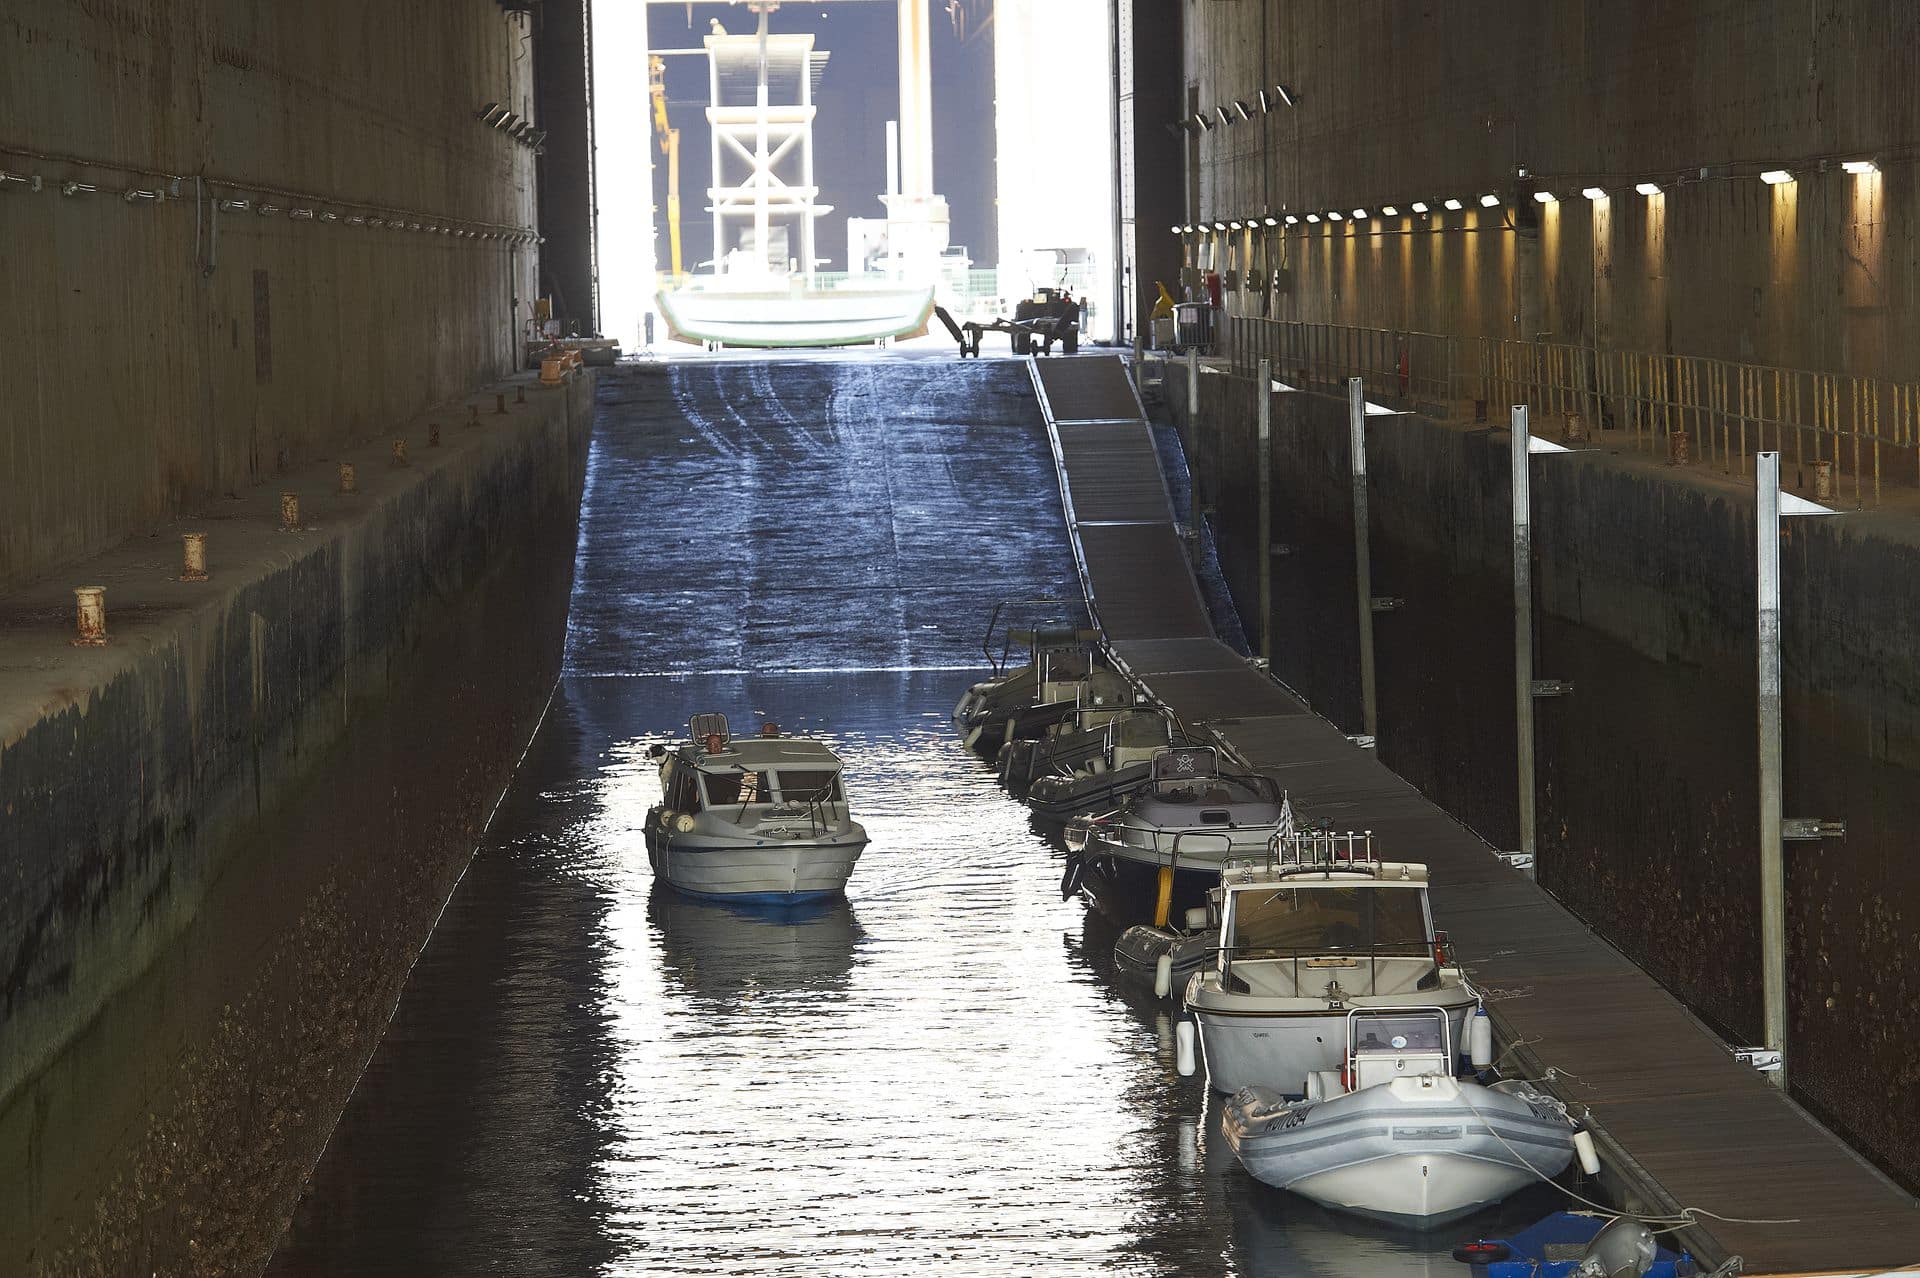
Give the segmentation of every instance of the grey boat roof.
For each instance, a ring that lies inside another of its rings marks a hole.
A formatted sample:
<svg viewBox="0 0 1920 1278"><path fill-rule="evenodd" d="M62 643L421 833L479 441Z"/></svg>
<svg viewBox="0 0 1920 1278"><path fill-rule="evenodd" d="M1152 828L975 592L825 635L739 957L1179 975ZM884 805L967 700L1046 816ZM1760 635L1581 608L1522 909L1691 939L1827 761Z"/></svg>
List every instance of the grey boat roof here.
<svg viewBox="0 0 1920 1278"><path fill-rule="evenodd" d="M718 773L788 768L840 771L842 764L838 756L822 742L813 739L784 736L753 736L731 739L720 753L707 753L702 743L684 742L675 749L678 758L701 771Z"/></svg>

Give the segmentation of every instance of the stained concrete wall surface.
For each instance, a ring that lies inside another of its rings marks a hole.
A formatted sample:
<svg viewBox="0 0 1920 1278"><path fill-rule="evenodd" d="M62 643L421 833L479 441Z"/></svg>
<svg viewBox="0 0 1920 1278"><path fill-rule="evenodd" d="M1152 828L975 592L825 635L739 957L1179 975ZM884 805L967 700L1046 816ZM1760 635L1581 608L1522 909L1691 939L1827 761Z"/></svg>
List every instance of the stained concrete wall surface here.
<svg viewBox="0 0 1920 1278"><path fill-rule="evenodd" d="M1597 453L1535 463L1536 676L1572 682L1571 695L1537 701L1539 880L1734 1043L1760 1038L1752 482L1679 471L1628 453L1603 432ZM1795 1094L1909 1186L1920 1182L1920 1121L1900 1097L1920 1072L1905 1044L1898 1010L1913 1006L1911 979L1895 956L1913 949L1920 885L1907 853L1908 833L1920 820L1920 685L1909 657L1920 645L1913 594L1920 577L1920 532L1910 517L1859 515L1840 521L1796 521L1783 549L1787 813L1845 821L1845 840L1789 845L1789 1050ZM1381 758L1499 848L1517 847L1508 434L1399 416L1373 418L1368 433L1372 591L1403 602L1375 619ZM1274 671L1338 724L1359 731L1358 635L1346 404L1327 395L1274 395ZM1257 501L1252 382L1224 375L1203 376L1199 422L1186 421L1184 369L1172 367L1167 397L1183 429L1200 503L1212 507L1222 563L1251 635L1257 633Z"/></svg>
<svg viewBox="0 0 1920 1278"><path fill-rule="evenodd" d="M444 405L441 444L412 422L408 466L392 464L383 445L356 453L358 492L335 494L333 465L290 471L306 530L278 531L278 500L267 494L229 503L208 522L212 582L176 582L177 543L133 542L85 566L108 586L109 646L69 647L70 604L58 586L18 593L0 611L0 648L10 672L0 707L0 1099L1 1256L29 1254L63 1272L57 1256L107 1251L130 1262L260 1261L398 993L401 979L530 735L558 671L591 409L586 378L488 412L466 427L466 404Z"/></svg>
<svg viewBox="0 0 1920 1278"><path fill-rule="evenodd" d="M1189 179L1195 218L1229 220L1269 212L1347 212L1345 221L1221 234L1190 242L1192 264L1234 274L1245 290L1231 301L1236 311L1355 325L1557 341L1911 380L1920 375L1920 222L1912 157L1920 132L1908 53L1920 39L1920 9L1865 0L1811 6L1780 0L1731 5L1505 0L1470 7L1401 5L1382 0L1251 3L1184 3L1187 109L1210 111L1284 82L1297 105L1195 135ZM1840 169L1841 160L1880 157L1880 172L1857 177ZM1769 187L1760 172L1788 168L1797 180ZM1649 199L1633 189L1647 180L1665 189ZM1610 198L1591 203L1580 192L1604 187ZM1411 215L1414 200L1429 202L1433 216ZM1531 197L1540 188L1558 197L1544 207Z"/></svg>
<svg viewBox="0 0 1920 1278"><path fill-rule="evenodd" d="M474 118L491 101L532 118L528 20L489 0L438 0L399 8L372 0L277 6L250 0L106 0L88 4L10 5L0 16L0 169L28 180L0 183L0 282L13 302L0 319L0 341L14 358L8 418L0 441L0 589L42 576L217 495L241 491L509 369L516 355L514 306L534 294L533 247L512 239L534 226L533 151Z"/></svg>

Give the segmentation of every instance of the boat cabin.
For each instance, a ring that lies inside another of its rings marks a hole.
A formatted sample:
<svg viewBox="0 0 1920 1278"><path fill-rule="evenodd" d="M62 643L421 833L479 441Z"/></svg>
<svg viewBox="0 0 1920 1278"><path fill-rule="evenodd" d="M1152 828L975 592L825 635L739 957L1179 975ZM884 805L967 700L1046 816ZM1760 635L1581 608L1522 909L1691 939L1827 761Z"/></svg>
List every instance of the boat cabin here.
<svg viewBox="0 0 1920 1278"><path fill-rule="evenodd" d="M1228 865L1219 888L1221 925L1219 969L1223 989L1274 997L1324 997L1337 1004L1341 999L1416 994L1439 987L1447 962L1443 935L1436 934L1431 920L1426 866L1373 860L1370 834L1304 834L1276 839L1265 863Z"/></svg>
<svg viewBox="0 0 1920 1278"><path fill-rule="evenodd" d="M665 809L693 816L709 812L737 825L752 825L804 815L827 816L826 808L843 809L846 802L841 761L823 742L783 735L775 724L766 724L757 736L741 739L731 738L723 714L695 715L690 741L665 754L660 771Z"/></svg>

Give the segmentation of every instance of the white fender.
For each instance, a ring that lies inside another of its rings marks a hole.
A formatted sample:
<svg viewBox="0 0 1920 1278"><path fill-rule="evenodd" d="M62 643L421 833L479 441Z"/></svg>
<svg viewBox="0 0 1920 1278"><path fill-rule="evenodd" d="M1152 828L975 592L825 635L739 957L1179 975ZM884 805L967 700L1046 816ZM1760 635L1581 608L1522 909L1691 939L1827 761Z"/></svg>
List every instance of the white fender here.
<svg viewBox="0 0 1920 1278"><path fill-rule="evenodd" d="M1468 1027L1469 1053L1471 1062L1477 1071L1487 1069L1493 1064L1494 1057L1491 1021L1484 1008L1478 1008L1470 1019Z"/></svg>
<svg viewBox="0 0 1920 1278"><path fill-rule="evenodd" d="M1590 1132L1583 1130L1576 1130L1573 1136L1574 1147L1582 1170L1588 1176L1598 1175L1601 1169L1601 1164Z"/></svg>
<svg viewBox="0 0 1920 1278"><path fill-rule="evenodd" d="M1192 1020L1181 1020L1176 1027L1176 1066L1181 1077L1191 1077L1195 1074L1197 1066L1196 1055L1196 1026Z"/></svg>
<svg viewBox="0 0 1920 1278"><path fill-rule="evenodd" d="M1170 953L1164 953L1156 959L1154 983L1154 993L1157 998L1165 999L1171 994L1172 969L1173 961Z"/></svg>

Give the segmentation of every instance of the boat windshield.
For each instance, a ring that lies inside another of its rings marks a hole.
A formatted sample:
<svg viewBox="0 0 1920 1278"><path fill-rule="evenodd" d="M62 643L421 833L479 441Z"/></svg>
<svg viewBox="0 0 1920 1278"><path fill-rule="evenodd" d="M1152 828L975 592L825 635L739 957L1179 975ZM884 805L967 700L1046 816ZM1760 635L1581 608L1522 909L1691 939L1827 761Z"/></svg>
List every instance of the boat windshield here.
<svg viewBox="0 0 1920 1278"><path fill-rule="evenodd" d="M1318 954L1380 953L1397 954L1426 954L1430 945L1422 890L1415 889L1303 884L1236 893L1229 950L1238 958L1290 958Z"/></svg>
<svg viewBox="0 0 1920 1278"><path fill-rule="evenodd" d="M781 799L787 803L836 802L844 800L839 773L829 770L795 770L782 768L776 775Z"/></svg>
<svg viewBox="0 0 1920 1278"><path fill-rule="evenodd" d="M702 774L709 807L722 807L734 804L765 802L768 798L762 785L760 774L752 771L735 772L710 772Z"/></svg>
<svg viewBox="0 0 1920 1278"><path fill-rule="evenodd" d="M1436 1053L1445 1051L1445 1016L1431 1013L1369 1015L1355 1018L1353 1029L1353 1050L1359 1054L1376 1053L1400 1054L1417 1053Z"/></svg>

